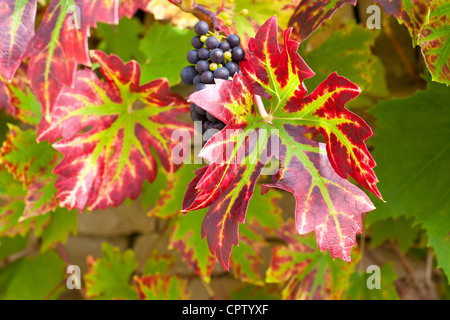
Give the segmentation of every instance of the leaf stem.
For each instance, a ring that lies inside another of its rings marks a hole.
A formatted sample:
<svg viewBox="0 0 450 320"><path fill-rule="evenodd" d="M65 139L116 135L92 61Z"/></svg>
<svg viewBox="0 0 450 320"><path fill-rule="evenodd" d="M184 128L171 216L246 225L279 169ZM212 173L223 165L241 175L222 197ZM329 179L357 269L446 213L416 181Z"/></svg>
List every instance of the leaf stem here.
<svg viewBox="0 0 450 320"><path fill-rule="evenodd" d="M262 118L265 119L269 117L269 115L266 110L264 106L263 102L260 96L256 94L254 94L254 100L258 110Z"/></svg>

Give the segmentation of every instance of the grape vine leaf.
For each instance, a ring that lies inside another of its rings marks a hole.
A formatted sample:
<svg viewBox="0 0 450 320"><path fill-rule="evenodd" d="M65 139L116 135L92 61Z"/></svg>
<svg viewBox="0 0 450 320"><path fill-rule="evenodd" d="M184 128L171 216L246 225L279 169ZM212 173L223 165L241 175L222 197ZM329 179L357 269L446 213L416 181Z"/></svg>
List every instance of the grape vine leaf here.
<svg viewBox="0 0 450 320"><path fill-rule="evenodd" d="M177 275L171 275L157 274L155 275L147 275L134 278L137 287L138 299L141 300L189 300L190 294L187 288L187 281L179 276Z"/></svg>
<svg viewBox="0 0 450 320"><path fill-rule="evenodd" d="M34 36L31 40L23 57L30 57L28 72L31 87L42 108L42 113L47 121L51 121L51 113L61 91L64 87L72 85L76 69L78 64L91 65L88 50L89 29L96 26L97 22L103 22L113 24L118 24L118 0L107 1L99 0L90 1L80 0L52 0Z"/></svg>
<svg viewBox="0 0 450 320"><path fill-rule="evenodd" d="M318 46L314 46L312 50L302 50L304 59L308 61L308 65L316 72L315 76L306 80L305 83L307 87L316 87L329 76L330 71L340 69L339 73L343 76L349 79L362 89L361 95L367 95L371 97L387 97L388 91L384 67L380 59L371 53L371 48L374 44L376 39L379 34L379 30L370 30L352 21L342 25L330 25L320 27L321 33L317 32L311 37L303 43L301 49L311 45L309 40L317 36L319 39L328 33L332 30L332 34L326 37ZM355 103L362 99L360 95L359 98L351 101Z"/></svg>
<svg viewBox="0 0 450 320"><path fill-rule="evenodd" d="M65 280L65 262L54 252L51 250L34 257L29 257L23 258L0 270L0 298L3 300L30 300L57 299L64 289L60 284Z"/></svg>
<svg viewBox="0 0 450 320"><path fill-rule="evenodd" d="M16 180L27 186L44 174L57 160L57 153L52 150L47 142L42 143L40 144L36 143L36 133L32 130L22 130L17 126L9 124L9 133L6 140L0 150L0 163L4 165L7 170L13 175Z"/></svg>
<svg viewBox="0 0 450 320"><path fill-rule="evenodd" d="M30 88L27 82L28 80L26 74L26 65L22 64L16 71L10 82L0 75L0 109L2 108L9 114L15 118L27 124L36 125L39 123L41 116L41 108Z"/></svg>
<svg viewBox="0 0 450 320"><path fill-rule="evenodd" d="M134 300L138 297L135 289L131 282L132 275L135 271L138 265L133 249L122 252L119 249L105 242L102 245L102 258L97 258L90 256L87 257L88 269L88 273L84 275L87 296L91 299L100 299L104 300L111 299L130 299Z"/></svg>
<svg viewBox="0 0 450 320"><path fill-rule="evenodd" d="M23 130L18 127L13 125L9 125L9 133L6 140L0 149L0 163L13 175L14 179L20 182L26 188L25 207L21 220L39 215L45 214L54 210L58 207L59 200L56 196L56 190L53 186L56 180L56 176L51 172L59 158L59 156L53 148L46 142L40 144L36 143L36 134L34 130Z"/></svg>
<svg viewBox="0 0 450 320"><path fill-rule="evenodd" d="M448 29L450 22L450 16L448 12L450 8L450 1L446 0L435 0L431 1L425 0L375 0L375 2L381 4L388 15L392 15L396 17L399 23L404 24L408 29L411 35L413 42L413 46L420 45L425 61L434 81L450 85L450 56L448 53L450 49L450 33Z"/></svg>
<svg viewBox="0 0 450 320"><path fill-rule="evenodd" d="M296 212L297 230L302 234L315 230L320 250L329 249L331 255L349 261L351 248L355 243L355 234L361 231L361 213L375 209L366 194L345 179L348 172L371 191L380 196L375 184L377 180L372 169L375 164L364 143L371 134L371 130L362 119L344 108L344 104L359 93L359 89L347 79L332 74L308 97L302 80L314 74L297 53L298 43L289 39L290 29L285 32L285 40L281 53L278 43L276 17L272 17L263 25L249 45L249 56L241 64L243 76L236 74L232 82L217 79L215 85L207 85L206 89L196 92L190 96L188 101L197 104L228 125L224 129L211 138L199 154L211 164L195 172L196 176L188 186L183 204L184 212L210 207L202 225L202 236L207 238L210 250L217 258L224 268L228 270L232 245L238 245L238 224L244 222L249 200L253 194L256 181L272 156L281 160L281 167L270 183L263 187L264 194L271 187L281 188L294 193L297 201ZM269 114L263 118L253 107L253 97L255 93L270 99L272 106ZM308 139L305 135L317 128L326 135L328 147Z"/></svg>
<svg viewBox="0 0 450 320"><path fill-rule="evenodd" d="M136 18L129 19L125 18L121 18L118 25L112 25L100 23L96 30L96 36L101 39L96 48L96 49L104 52L108 54L112 53L117 55L124 61L128 61L132 59L136 60L139 62L144 60L144 55L138 50L135 49L139 47L140 37L144 30L144 28L140 21Z"/></svg>
<svg viewBox="0 0 450 320"><path fill-rule="evenodd" d="M284 49L280 52L277 37L277 27L276 16L266 22L250 42L249 47L250 56L241 65L242 71L245 77L254 83L253 88L256 93L273 100L270 112L271 116L279 118L284 123L294 122L318 130L326 137L328 158L334 169L345 180L349 175L381 199L381 195L375 185L378 181L372 168L376 165L367 148L364 141L372 135L372 130L362 119L345 108L345 103L360 94L360 88L348 80L333 73L315 89L313 93L307 96L303 80L311 77L315 74L306 64L297 52L299 44L295 41L289 39L292 29L287 29L284 33Z"/></svg>
<svg viewBox="0 0 450 320"><path fill-rule="evenodd" d="M17 235L19 236L9 237L0 237L0 244L1 248L0 255L0 261L4 260L9 256L26 248L29 238L28 236L23 236ZM1 233L1 228L0 231Z"/></svg>
<svg viewBox="0 0 450 320"><path fill-rule="evenodd" d="M419 91L414 95L407 98L389 100L379 103L371 112L377 119L377 133L373 140L375 158L379 161L378 173L384 183L380 187L388 202L381 203L373 213L367 216L366 224L370 226L377 221L393 218L405 217L414 219L413 225L418 225L426 231L429 246L433 248L437 258L438 266L443 269L448 277L450 273L450 261L449 257L450 247L449 231L450 227L450 201L448 184L450 168L450 110L444 102L450 100L450 92L446 86L431 81L425 91ZM392 143L393 136L397 142Z"/></svg>
<svg viewBox="0 0 450 320"><path fill-rule="evenodd" d="M167 274L171 268L172 268L176 261L176 257L173 255L167 253L161 254L155 249L148 258L146 262L144 267L143 274Z"/></svg>
<svg viewBox="0 0 450 320"><path fill-rule="evenodd" d="M330 19L335 12L345 4L349 4L356 5L357 0L303 0L298 5L289 22L289 26L293 28L294 37L301 42L308 38L326 19Z"/></svg>
<svg viewBox="0 0 450 320"><path fill-rule="evenodd" d="M133 280L136 286L138 299L143 300L186 300L190 298L190 293L188 289L188 282L179 275L170 273L170 269L173 265L176 259L175 256L168 254L160 254L155 250L147 260L144 269L142 276L134 276Z"/></svg>
<svg viewBox="0 0 450 320"><path fill-rule="evenodd" d="M369 272L362 273L356 272L350 277L350 285L346 293L346 299L357 300L399 300L399 299L394 282L397 278L397 276L393 267L392 263L388 263L381 266L379 271L380 277L380 282L382 286L382 290L372 289L368 288L367 284L372 281L368 278L373 274Z"/></svg>
<svg viewBox="0 0 450 320"><path fill-rule="evenodd" d="M426 21L429 8L431 1L425 0L374 0L374 2L380 4L383 8L387 15L393 15L397 19L400 24L404 24L408 29L411 36L413 40L413 45L417 44L417 38L421 31L422 27Z"/></svg>
<svg viewBox="0 0 450 320"><path fill-rule="evenodd" d="M191 30L178 28L169 24L155 23L149 29L140 42L139 47L139 52L144 56L142 66L142 81L146 82L152 79L163 77L168 79L169 83L173 86L180 82L180 73L179 69L172 66L176 65L182 66L187 63L186 58L186 53L192 49L191 42L191 38L196 34ZM166 39L171 39L170 43Z"/></svg>
<svg viewBox="0 0 450 320"><path fill-rule="evenodd" d="M188 104L178 96L170 93L169 83L164 79L158 79L143 85L139 84L140 68L137 62L133 60L125 64L115 55L107 55L100 51L91 51L91 58L100 65L100 69L107 82L102 82L93 71L86 69L77 72L73 87L65 87L53 112L51 124L42 120L39 126L38 141L49 140L55 149L61 152L64 157L53 171L58 177L56 184L61 207L93 210L110 206L117 206L127 198L135 199L139 196L144 180L154 181L156 174L156 163L151 148L155 150L164 169L171 173L179 167L171 157L174 146L181 144L187 145L188 141L177 142L170 138L176 129L190 134L193 128L175 118L188 110Z"/></svg>
<svg viewBox="0 0 450 320"><path fill-rule="evenodd" d="M34 34L34 29L37 4L36 0L8 0L2 2L0 9L0 37L2 40L0 43L0 77L4 77L8 82L12 79L16 70L20 65L28 45Z"/></svg>
<svg viewBox="0 0 450 320"><path fill-rule="evenodd" d="M359 253L353 253L353 258L351 263L347 263L332 260L329 255L325 255L317 250L314 241L311 237L299 237L295 235L293 224L287 221L275 232L286 244L273 247L272 252L272 258L266 273L266 283L279 283L283 286L282 299L287 300L325 299L330 300L341 299L345 291L349 286L349 277L354 271L356 265L359 259Z"/></svg>
<svg viewBox="0 0 450 320"><path fill-rule="evenodd" d="M410 249L416 240L420 237L422 229L418 225L414 224L414 219L402 216L395 218L389 218L385 220L380 220L370 224L370 247L376 247L385 242L392 241L396 242L401 250L405 253Z"/></svg>
<svg viewBox="0 0 450 320"><path fill-rule="evenodd" d="M435 0L430 5L430 10L427 21L423 26L419 37L419 41L425 61L434 81L446 84L448 87L450 84L450 32L449 28L450 22L450 1L446 0Z"/></svg>
<svg viewBox="0 0 450 320"><path fill-rule="evenodd" d="M36 236L40 236L42 240L41 247L41 253L53 247L58 243L65 243L70 235L68 234L76 235L78 230L77 217L77 212L74 210L70 211L65 208L57 208L48 214L48 219L44 225L44 228L40 230L34 230Z"/></svg>

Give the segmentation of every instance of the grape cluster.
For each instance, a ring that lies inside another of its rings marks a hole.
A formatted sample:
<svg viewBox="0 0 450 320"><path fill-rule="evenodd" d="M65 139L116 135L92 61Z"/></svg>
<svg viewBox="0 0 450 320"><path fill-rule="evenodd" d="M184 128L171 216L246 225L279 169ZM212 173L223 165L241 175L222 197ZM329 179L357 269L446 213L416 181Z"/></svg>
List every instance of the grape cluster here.
<svg viewBox="0 0 450 320"><path fill-rule="evenodd" d="M195 85L195 92L204 89L206 84L213 84L215 79L222 79L232 81L234 75L239 72L239 64L245 57L245 52L240 46L240 40L239 36L232 34L227 37L216 35L209 31L209 25L204 21L198 21L194 27L194 31L198 34L192 38L191 43L194 48L187 53L187 60L191 65L184 67L180 74L182 82L188 85ZM192 103L190 110L190 114L192 121L202 121L202 128L203 140L206 141L214 134L225 127L225 124L206 111Z"/></svg>

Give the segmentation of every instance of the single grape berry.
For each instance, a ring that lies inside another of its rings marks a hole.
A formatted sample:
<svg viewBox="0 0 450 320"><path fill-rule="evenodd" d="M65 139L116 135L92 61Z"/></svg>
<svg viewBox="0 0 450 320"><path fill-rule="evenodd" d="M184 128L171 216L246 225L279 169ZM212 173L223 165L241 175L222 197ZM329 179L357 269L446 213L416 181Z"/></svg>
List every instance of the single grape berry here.
<svg viewBox="0 0 450 320"><path fill-rule="evenodd" d="M202 48L198 50L198 56L200 60L208 60L210 56L210 50L206 48Z"/></svg>
<svg viewBox="0 0 450 320"><path fill-rule="evenodd" d="M206 118L211 122L215 122L219 120L217 119L212 115L208 112L206 112Z"/></svg>
<svg viewBox="0 0 450 320"><path fill-rule="evenodd" d="M209 28L208 24L204 21L200 21L196 23L194 27L194 31L195 31L197 35L201 36L206 34L209 30Z"/></svg>
<svg viewBox="0 0 450 320"><path fill-rule="evenodd" d="M234 62L238 62L242 61L245 57L245 51L240 47L234 47L232 50L232 61Z"/></svg>
<svg viewBox="0 0 450 320"><path fill-rule="evenodd" d="M198 49L194 49L196 50L190 50L187 54L187 61L192 64L195 64L200 60L198 56Z"/></svg>
<svg viewBox="0 0 450 320"><path fill-rule="evenodd" d="M212 129L221 130L225 127L225 124L223 122L219 121L217 122L211 123L208 128L208 129Z"/></svg>
<svg viewBox="0 0 450 320"><path fill-rule="evenodd" d="M229 51L231 48L230 44L226 41L221 41L218 47L218 48L222 49L224 52L227 51Z"/></svg>
<svg viewBox="0 0 450 320"><path fill-rule="evenodd" d="M199 72L197 73L201 73L205 71L209 70L209 62L208 62L205 60L201 60L196 64L195 69Z"/></svg>
<svg viewBox="0 0 450 320"><path fill-rule="evenodd" d="M195 110L196 110L198 114L203 115L207 114L206 113L206 111L200 107L196 105L195 106Z"/></svg>
<svg viewBox="0 0 450 320"><path fill-rule="evenodd" d="M223 67L218 67L214 72L214 78L222 79L227 80L230 74L227 68Z"/></svg>
<svg viewBox="0 0 450 320"><path fill-rule="evenodd" d="M231 61L232 59L232 53L230 51L226 51L225 53L224 51L224 61Z"/></svg>
<svg viewBox="0 0 450 320"><path fill-rule="evenodd" d="M203 43L200 39L200 36L194 36L191 40L191 44L194 48L199 49L203 47Z"/></svg>
<svg viewBox="0 0 450 320"><path fill-rule="evenodd" d="M194 110L190 112L190 116L192 121L202 121L206 120L206 117L203 115L198 114L198 113L195 109L194 107Z"/></svg>
<svg viewBox="0 0 450 320"><path fill-rule="evenodd" d="M201 76L202 75L198 74L193 78L193 85L195 86L201 82Z"/></svg>
<svg viewBox="0 0 450 320"><path fill-rule="evenodd" d="M233 62L228 62L225 66L225 67L229 72L229 76L233 77L235 73L237 73L239 71L239 67L237 63Z"/></svg>
<svg viewBox="0 0 450 320"><path fill-rule="evenodd" d="M213 36L209 36L205 41L205 46L209 49L211 50L217 48L219 44L219 40L215 37Z"/></svg>
<svg viewBox="0 0 450 320"><path fill-rule="evenodd" d="M207 86L203 83L202 82L198 83L195 87L195 91L199 91L205 89L206 87Z"/></svg>
<svg viewBox="0 0 450 320"><path fill-rule="evenodd" d="M210 60L215 63L222 63L224 60L224 53L221 49L217 48L215 49L213 49L210 54Z"/></svg>
<svg viewBox="0 0 450 320"><path fill-rule="evenodd" d="M231 48L232 48L236 47L240 45L240 38L236 34L232 34L228 36L226 41L229 43Z"/></svg>
<svg viewBox="0 0 450 320"><path fill-rule="evenodd" d="M193 80L194 78L197 74L197 72L194 66L187 66L183 68L180 74L180 75L182 82L186 84L187 85L193 85Z"/></svg>
<svg viewBox="0 0 450 320"><path fill-rule="evenodd" d="M214 82L214 74L210 71L204 71L201 75L201 79L202 83L209 84L215 83Z"/></svg>
<svg viewBox="0 0 450 320"><path fill-rule="evenodd" d="M213 72L218 68L218 65L215 63L211 63L209 67L209 70Z"/></svg>
<svg viewBox="0 0 450 320"><path fill-rule="evenodd" d="M203 130L206 131L211 123L211 122L207 120L203 122Z"/></svg>

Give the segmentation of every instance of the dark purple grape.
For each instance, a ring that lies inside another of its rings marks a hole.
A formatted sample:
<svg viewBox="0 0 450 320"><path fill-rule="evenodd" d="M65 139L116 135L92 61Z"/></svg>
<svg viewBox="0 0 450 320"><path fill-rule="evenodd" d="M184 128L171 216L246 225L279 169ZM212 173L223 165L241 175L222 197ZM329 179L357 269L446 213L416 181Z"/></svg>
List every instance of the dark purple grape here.
<svg viewBox="0 0 450 320"><path fill-rule="evenodd" d="M226 41L222 41L222 43L221 41L218 47L219 48L224 51L229 51L231 48L230 44Z"/></svg>
<svg viewBox="0 0 450 320"><path fill-rule="evenodd" d="M209 25L204 21L200 21L196 23L194 27L194 31L195 31L197 35L201 36L206 34L209 30Z"/></svg>
<svg viewBox="0 0 450 320"><path fill-rule="evenodd" d="M211 123L211 122L207 120L203 122L203 130L206 131Z"/></svg>
<svg viewBox="0 0 450 320"><path fill-rule="evenodd" d="M217 48L219 44L219 40L215 37L213 36L209 36L205 41L205 46L209 49L211 50Z"/></svg>
<svg viewBox="0 0 450 320"><path fill-rule="evenodd" d="M213 49L210 54L210 60L215 63L222 63L224 60L224 53L221 49L217 48L215 49Z"/></svg>
<svg viewBox="0 0 450 320"><path fill-rule="evenodd" d="M196 105L195 106L195 110L196 110L198 114L203 115L207 114L206 113L206 111L200 107Z"/></svg>
<svg viewBox="0 0 450 320"><path fill-rule="evenodd" d="M201 73L205 71L209 70L209 62L208 62L205 60L201 60L196 64L195 69L200 73ZM203 80L202 82L204 82Z"/></svg>
<svg viewBox="0 0 450 320"><path fill-rule="evenodd" d="M200 50L199 48L198 55L199 59L204 60L208 60L210 56L210 50L206 48L201 48Z"/></svg>
<svg viewBox="0 0 450 320"><path fill-rule="evenodd" d="M202 121L202 118L201 120L200 116L195 109L195 107L190 113L190 117L192 121Z"/></svg>
<svg viewBox="0 0 450 320"><path fill-rule="evenodd" d="M201 76L202 75L198 74L193 78L193 85L196 86L201 82Z"/></svg>
<svg viewBox="0 0 450 320"><path fill-rule="evenodd" d="M245 51L240 47L236 47L232 49L232 61L234 62L238 62L242 61L245 57Z"/></svg>
<svg viewBox="0 0 450 320"><path fill-rule="evenodd" d="M225 126L225 124L223 122L219 121L217 122L211 123L208 128L209 129L213 129L222 130Z"/></svg>
<svg viewBox="0 0 450 320"><path fill-rule="evenodd" d="M239 67L237 63L233 62L228 62L225 66L225 67L229 72L229 76L233 77L235 73L237 73L239 71Z"/></svg>
<svg viewBox="0 0 450 320"><path fill-rule="evenodd" d="M229 70L227 68L223 67L218 67L214 72L214 78L227 80L230 75Z"/></svg>
<svg viewBox="0 0 450 320"><path fill-rule="evenodd" d="M231 48L232 48L236 47L240 45L240 38L236 34L232 34L228 36L226 41L229 43Z"/></svg>
<svg viewBox="0 0 450 320"><path fill-rule="evenodd" d="M214 83L214 74L210 71L204 71L201 75L201 81L206 84L210 84Z"/></svg>
<svg viewBox="0 0 450 320"><path fill-rule="evenodd" d="M194 36L191 40L191 44L194 48L199 49L203 47L203 43L200 39L200 36Z"/></svg>
<svg viewBox="0 0 450 320"><path fill-rule="evenodd" d="M198 49L194 49L196 50L190 50L187 54L187 61L192 64L195 64L200 60L198 56Z"/></svg>
<svg viewBox="0 0 450 320"><path fill-rule="evenodd" d="M180 74L181 79L184 84L189 85L193 85L193 81L194 77L198 74L194 66L187 66L183 68Z"/></svg>
<svg viewBox="0 0 450 320"><path fill-rule="evenodd" d="M217 119L213 116L213 115L208 112L206 112L206 118L211 122L216 122L219 120Z"/></svg>
<svg viewBox="0 0 450 320"><path fill-rule="evenodd" d="M205 89L206 87L207 86L203 83L202 82L198 83L195 87L195 91L199 91Z"/></svg>

